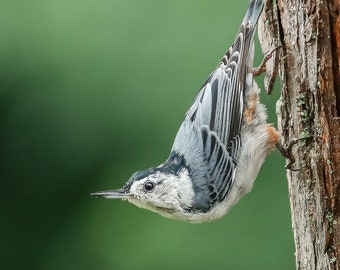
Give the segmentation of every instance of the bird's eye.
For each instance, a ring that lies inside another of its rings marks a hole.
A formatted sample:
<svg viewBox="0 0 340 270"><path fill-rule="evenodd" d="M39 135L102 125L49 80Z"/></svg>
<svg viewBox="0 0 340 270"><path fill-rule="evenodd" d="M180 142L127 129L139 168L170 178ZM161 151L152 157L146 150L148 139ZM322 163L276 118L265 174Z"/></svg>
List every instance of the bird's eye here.
<svg viewBox="0 0 340 270"><path fill-rule="evenodd" d="M153 190L155 186L155 185L154 183L150 181L146 181L144 184L144 188L146 192L147 191L149 192Z"/></svg>

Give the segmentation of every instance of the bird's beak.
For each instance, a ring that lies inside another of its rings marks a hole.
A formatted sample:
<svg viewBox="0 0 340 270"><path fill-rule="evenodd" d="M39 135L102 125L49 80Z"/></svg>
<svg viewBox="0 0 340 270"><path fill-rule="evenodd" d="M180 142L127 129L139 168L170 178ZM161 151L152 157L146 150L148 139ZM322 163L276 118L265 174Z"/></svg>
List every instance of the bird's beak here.
<svg viewBox="0 0 340 270"><path fill-rule="evenodd" d="M102 191L91 193L91 196L100 196L109 199L127 199L131 197L131 196L124 188L120 188L122 189L110 190Z"/></svg>

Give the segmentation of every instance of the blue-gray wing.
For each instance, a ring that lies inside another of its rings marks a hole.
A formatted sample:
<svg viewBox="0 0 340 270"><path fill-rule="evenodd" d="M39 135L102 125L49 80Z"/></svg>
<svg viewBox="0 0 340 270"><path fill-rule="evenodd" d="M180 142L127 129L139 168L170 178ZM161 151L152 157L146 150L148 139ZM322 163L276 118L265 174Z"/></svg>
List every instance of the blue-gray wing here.
<svg viewBox="0 0 340 270"><path fill-rule="evenodd" d="M222 143L226 145L240 134L242 124L244 107L246 106L246 98L253 81L253 69L254 43L253 41L256 25L264 4L263 1L253 0L250 3L247 11L234 42L223 57L217 68L211 74L203 85L187 113L186 117L199 126L208 126L210 130L215 132Z"/></svg>
<svg viewBox="0 0 340 270"><path fill-rule="evenodd" d="M209 210L212 205L219 201L224 200L233 183L240 150L242 145L241 130L243 118L243 112L246 105L247 94L253 80L252 75L254 47L253 41L256 24L263 7L263 1L254 0L251 1L236 38L233 44L223 57L219 65L206 80L187 113L184 121L177 134L172 151L184 156L191 171L196 195L199 194L195 205L203 210Z"/></svg>

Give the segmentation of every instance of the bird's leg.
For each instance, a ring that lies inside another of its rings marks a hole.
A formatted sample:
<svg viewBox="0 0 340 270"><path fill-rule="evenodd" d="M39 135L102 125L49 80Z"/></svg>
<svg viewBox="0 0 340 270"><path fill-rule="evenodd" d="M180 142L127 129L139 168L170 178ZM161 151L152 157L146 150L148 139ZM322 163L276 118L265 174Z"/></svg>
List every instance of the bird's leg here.
<svg viewBox="0 0 340 270"><path fill-rule="evenodd" d="M264 57L261 63L258 67L254 67L253 70L253 75L254 77L258 76L264 72L265 72L266 68L266 64L268 61L272 56L273 52L282 47L283 46L278 46L268 53L264 55Z"/></svg>
<svg viewBox="0 0 340 270"><path fill-rule="evenodd" d="M276 146L282 155L284 157L289 160L289 163L284 167L292 171L298 171L302 169L300 168L293 168L293 164L295 164L295 158L292 152L292 149L293 147L298 141L303 140L310 138L310 135L309 137L293 138L289 143L287 146L282 146L284 145L280 142L277 142Z"/></svg>

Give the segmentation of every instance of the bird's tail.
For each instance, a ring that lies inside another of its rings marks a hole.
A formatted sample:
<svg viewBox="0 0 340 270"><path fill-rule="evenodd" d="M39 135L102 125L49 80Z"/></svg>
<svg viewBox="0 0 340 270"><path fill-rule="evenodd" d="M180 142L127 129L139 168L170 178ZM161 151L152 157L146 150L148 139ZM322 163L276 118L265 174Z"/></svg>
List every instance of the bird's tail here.
<svg viewBox="0 0 340 270"><path fill-rule="evenodd" d="M253 39L257 23L261 13L264 6L264 0L251 0L245 15L238 31L235 41L225 54L222 59L220 64L225 64L223 65L228 66L231 57L235 52L239 52L241 55L240 62L243 57L247 57L249 53L251 54Z"/></svg>
<svg viewBox="0 0 340 270"><path fill-rule="evenodd" d="M229 87L225 87L220 91L224 92L220 95L229 97L226 104L230 104L234 107L233 111L234 115L232 122L235 127L230 128L229 137L233 138L240 133L242 119L244 111L248 106L250 98L250 90L253 89L253 72L254 50L254 43L253 41L257 23L264 6L264 0L251 0L245 15L243 19L233 44L231 46L223 56L218 66L218 67L223 69L227 74L228 78L231 82ZM222 111L226 110L223 108L218 108Z"/></svg>
<svg viewBox="0 0 340 270"><path fill-rule="evenodd" d="M247 24L248 21L253 29L256 25L260 15L264 6L264 1L262 0L254 0L250 1L247 11L244 17L242 22L243 24Z"/></svg>

